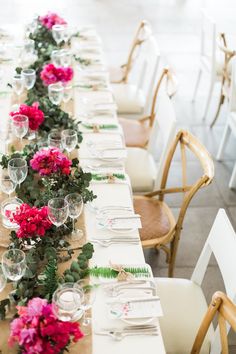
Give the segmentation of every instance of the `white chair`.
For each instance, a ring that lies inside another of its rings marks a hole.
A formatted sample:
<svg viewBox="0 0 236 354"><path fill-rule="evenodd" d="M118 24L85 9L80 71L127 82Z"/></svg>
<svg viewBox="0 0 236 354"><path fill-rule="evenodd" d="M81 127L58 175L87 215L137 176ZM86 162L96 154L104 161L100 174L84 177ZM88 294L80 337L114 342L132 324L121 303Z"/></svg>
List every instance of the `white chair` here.
<svg viewBox="0 0 236 354"><path fill-rule="evenodd" d="M155 119L150 138L147 150L141 148L133 147L127 148L128 154L125 167L126 171L130 178L133 192L148 192L160 188L160 184L167 153L176 133L176 119L173 105L167 94L164 91L158 98L156 102L155 113ZM157 156L158 163L154 161Z"/></svg>
<svg viewBox="0 0 236 354"><path fill-rule="evenodd" d="M232 66L232 74L230 91L229 98L229 110L228 117L221 142L219 148L217 155L217 160L221 160L227 143L229 139L231 133L231 131L236 139L236 58L233 58L231 62ZM229 184L229 188L236 188L236 163L235 163L232 175L231 176Z"/></svg>
<svg viewBox="0 0 236 354"><path fill-rule="evenodd" d="M135 63L135 67L132 71L132 76L128 83L122 83L112 84L112 88L114 99L117 104L118 110L118 114L127 115L135 115L139 114L146 115L146 113L150 111L152 96L156 79L160 56L160 54L157 43L154 37L151 34L142 44L139 49Z"/></svg>
<svg viewBox="0 0 236 354"><path fill-rule="evenodd" d="M216 40L216 24L212 18L208 15L205 9L202 9L201 12L202 16L201 35L200 65L197 80L195 86L193 97L193 102L196 96L199 85L203 72L207 73L210 77L210 81L206 104L204 109L203 120L207 117L214 89L215 83L221 80L224 63L224 57L222 53L217 49Z"/></svg>
<svg viewBox="0 0 236 354"><path fill-rule="evenodd" d="M207 310L208 306L201 286L205 275L210 258L213 253L218 264L224 283L227 296L235 303L236 296L236 279L234 270L236 266L236 234L224 210L220 208L203 249L201 253L190 280L174 278L156 278L156 285L157 292L160 298L164 316L160 318L160 325L167 354L189 354L200 325ZM201 354L221 354L220 341L218 328L214 331L213 326L210 326L202 348Z"/></svg>

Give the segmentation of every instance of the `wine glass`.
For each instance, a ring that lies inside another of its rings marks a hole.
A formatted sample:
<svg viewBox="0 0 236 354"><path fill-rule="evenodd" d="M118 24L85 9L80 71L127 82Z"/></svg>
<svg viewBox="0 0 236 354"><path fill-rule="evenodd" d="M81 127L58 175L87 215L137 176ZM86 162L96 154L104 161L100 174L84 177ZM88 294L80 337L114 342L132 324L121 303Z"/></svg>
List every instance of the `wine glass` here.
<svg viewBox="0 0 236 354"><path fill-rule="evenodd" d="M2 256L2 267L5 277L13 281L17 281L22 278L25 272L26 268L26 259L25 254L22 250L16 249L11 249L9 250L4 252Z"/></svg>
<svg viewBox="0 0 236 354"><path fill-rule="evenodd" d="M2 174L0 182L1 191L4 193L8 194L8 198L10 198L11 194L12 193L14 192L16 187L16 183L10 178L9 174Z"/></svg>
<svg viewBox="0 0 236 354"><path fill-rule="evenodd" d="M61 59L62 55L61 54L61 50L53 50L51 56L52 63L56 66L60 66L61 64Z"/></svg>
<svg viewBox="0 0 236 354"><path fill-rule="evenodd" d="M66 112L66 107L67 103L71 100L73 92L73 88L72 85L66 85L65 83L64 87L63 98L64 105L64 109ZM69 114L71 113L69 112L68 112Z"/></svg>
<svg viewBox="0 0 236 354"><path fill-rule="evenodd" d="M83 209L83 199L81 195L77 193L71 193L66 196L65 199L68 204L69 211L69 215L72 220L73 224L72 236L76 237L76 239L80 239L83 235L83 231L79 229L76 230L75 227L75 219L79 217Z"/></svg>
<svg viewBox="0 0 236 354"><path fill-rule="evenodd" d="M81 307L84 295L82 289L77 285L73 283L65 283L60 285L54 293L52 298L53 310L55 314L60 320L65 321L77 321L83 315L83 311Z"/></svg>
<svg viewBox="0 0 236 354"><path fill-rule="evenodd" d="M13 76L12 85L14 92L17 94L18 98L18 103L20 103L20 95L23 93L24 89L24 79L22 75L21 74L17 74Z"/></svg>
<svg viewBox="0 0 236 354"><path fill-rule="evenodd" d="M87 311L92 308L96 298L96 286L91 284L90 285L90 280L87 278L75 282L82 289L84 294L82 302L81 308L84 312L83 320L82 323L83 329L82 329L84 334L86 335L90 334L91 330L90 326L92 321L91 319L92 318L87 315Z"/></svg>
<svg viewBox="0 0 236 354"><path fill-rule="evenodd" d="M6 284L6 278L3 272L2 266L0 262L0 292L3 290Z"/></svg>
<svg viewBox="0 0 236 354"><path fill-rule="evenodd" d="M10 177L13 181L19 185L19 189L20 188L20 184L25 180L27 176L28 170L27 161L22 158L12 158L8 163L8 172Z"/></svg>
<svg viewBox="0 0 236 354"><path fill-rule="evenodd" d="M24 51L25 53L30 55L34 54L35 47L35 43L34 40L30 39L28 39L24 41Z"/></svg>
<svg viewBox="0 0 236 354"><path fill-rule="evenodd" d="M66 221L68 217L69 211L68 202L63 198L54 198L48 201L48 217L51 222L56 226L58 227L64 224Z"/></svg>
<svg viewBox="0 0 236 354"><path fill-rule="evenodd" d="M65 129L67 130L63 130L61 134L62 140L61 138L62 144L62 146L68 153L70 157L70 154L75 148L78 142L78 135L76 131L71 129Z"/></svg>
<svg viewBox="0 0 236 354"><path fill-rule="evenodd" d="M53 25L52 30L52 35L57 44L57 47L64 39L64 34L66 27L65 25Z"/></svg>
<svg viewBox="0 0 236 354"><path fill-rule="evenodd" d="M48 136L48 143L49 147L55 147L61 150L62 148L62 138L60 132L56 131L55 132L51 132Z"/></svg>
<svg viewBox="0 0 236 354"><path fill-rule="evenodd" d="M63 98L64 88L62 84L61 83L57 83L55 84L51 84L48 86L48 90L49 98L52 103L56 105L59 105L61 102Z"/></svg>
<svg viewBox="0 0 236 354"><path fill-rule="evenodd" d="M62 50L61 51L61 65L65 67L69 67L71 65L72 57L71 52L68 50L64 49Z"/></svg>
<svg viewBox="0 0 236 354"><path fill-rule="evenodd" d="M34 69L24 69L22 70L22 74L24 81L24 85L27 90L29 90L33 88L36 80L36 73Z"/></svg>
<svg viewBox="0 0 236 354"><path fill-rule="evenodd" d="M21 149L23 147L22 138L27 134L29 125L28 117L24 115L19 114L15 114L11 119L12 131L16 137L18 137L20 140Z"/></svg>

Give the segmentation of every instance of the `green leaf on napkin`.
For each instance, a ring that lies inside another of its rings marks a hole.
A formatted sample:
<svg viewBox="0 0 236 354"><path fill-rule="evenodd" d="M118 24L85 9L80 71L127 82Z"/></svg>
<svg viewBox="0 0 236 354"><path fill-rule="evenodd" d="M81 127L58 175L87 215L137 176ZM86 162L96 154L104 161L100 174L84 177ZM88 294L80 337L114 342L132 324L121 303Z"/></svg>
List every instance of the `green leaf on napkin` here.
<svg viewBox="0 0 236 354"><path fill-rule="evenodd" d="M86 128L86 129L90 129L92 130L97 127L97 128L102 130L105 129L116 129L119 127L115 124L97 124L99 125L88 124L82 123L82 126Z"/></svg>
<svg viewBox="0 0 236 354"><path fill-rule="evenodd" d="M107 180L113 177L121 180L125 180L125 175L123 174L115 173L109 174L109 173L107 174L92 174L92 180L100 181L105 180Z"/></svg>

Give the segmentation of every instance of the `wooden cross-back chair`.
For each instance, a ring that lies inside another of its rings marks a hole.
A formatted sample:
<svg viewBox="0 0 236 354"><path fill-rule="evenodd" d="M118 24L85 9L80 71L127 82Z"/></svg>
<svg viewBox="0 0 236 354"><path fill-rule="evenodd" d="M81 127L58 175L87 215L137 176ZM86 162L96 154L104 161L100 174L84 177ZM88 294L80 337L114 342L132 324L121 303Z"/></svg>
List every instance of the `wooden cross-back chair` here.
<svg viewBox="0 0 236 354"><path fill-rule="evenodd" d="M138 28L135 35L128 55L127 62L120 67L120 75L118 76L122 76L117 80L110 80L114 83L127 83L129 78L129 75L131 71L136 58L137 58L139 49L142 44L147 40L152 33L150 25L146 20L142 20L138 27Z"/></svg>
<svg viewBox="0 0 236 354"><path fill-rule="evenodd" d="M231 77L230 72L231 74L230 66L230 62L232 58L236 55L236 51L232 50L229 49L227 42L226 37L224 33L220 33L219 38L218 46L221 51L223 52L224 56L224 64L222 70L221 88L220 97L216 113L214 118L210 126L212 128L217 120L218 117L222 106L224 104L225 98L229 99L229 92L231 81Z"/></svg>
<svg viewBox="0 0 236 354"><path fill-rule="evenodd" d="M218 321L220 336L222 354L229 354L228 346L227 329L227 324L229 324L232 329L236 332L236 305L222 292L218 291L213 295L212 300L201 324L194 342L191 352L191 354L199 354L205 337L210 326L215 316L218 314Z"/></svg>
<svg viewBox="0 0 236 354"><path fill-rule="evenodd" d="M150 114L138 120L135 120L127 118L119 117L119 122L123 128L125 143L127 147L132 147L147 148L153 125L156 117L157 101L159 91L164 80L166 77L166 91L170 98L176 93L175 81L171 72L169 68L164 68L157 82L153 95L151 109ZM167 84L171 81L172 85ZM170 91L170 86L172 87Z"/></svg>
<svg viewBox="0 0 236 354"><path fill-rule="evenodd" d="M161 182L160 189L144 195L134 196L134 206L136 213L141 214L142 228L140 231L141 240L143 248L150 248L163 249L166 253L169 266L168 273L169 277L173 276L174 267L178 245L185 215L190 202L199 189L210 184L214 176L214 166L212 158L204 146L188 131L181 130L177 134L175 139L170 149L165 162ZM179 187L166 188L170 168L177 146L180 146L182 166L182 185ZM190 150L195 156L201 165L203 172L196 180L193 184L187 184L187 166L186 149ZM169 206L164 201L164 195L173 193L184 193L183 199L177 219L176 220Z"/></svg>

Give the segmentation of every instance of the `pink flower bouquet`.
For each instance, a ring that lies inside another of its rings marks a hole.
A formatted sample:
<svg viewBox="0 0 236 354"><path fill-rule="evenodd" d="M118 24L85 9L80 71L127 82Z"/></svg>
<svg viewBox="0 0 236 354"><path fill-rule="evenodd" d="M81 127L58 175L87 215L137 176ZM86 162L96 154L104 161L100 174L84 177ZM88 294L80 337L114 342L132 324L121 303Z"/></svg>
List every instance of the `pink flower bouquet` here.
<svg viewBox="0 0 236 354"><path fill-rule="evenodd" d="M71 341L76 342L80 340L83 336L78 323L64 322L57 319L53 312L53 305L47 303L47 300L39 298L34 298L29 301L27 306L17 306L19 318L14 319L11 325L11 329L9 341L9 345L11 346L17 342L22 350L22 354L58 354L63 352L63 350L67 348Z"/></svg>
<svg viewBox="0 0 236 354"><path fill-rule="evenodd" d="M9 112L12 117L16 115L21 114L27 116L29 121L29 128L34 131L38 130L40 126L44 121L44 113L37 107L39 107L39 103L38 102L34 102L31 107L25 104L21 104L18 110L18 111L13 112Z"/></svg>
<svg viewBox="0 0 236 354"><path fill-rule="evenodd" d="M40 77L46 86L49 86L47 85L59 82L66 83L73 79L73 69L70 67L57 67L53 65L55 64L46 64L40 74Z"/></svg>
<svg viewBox="0 0 236 354"><path fill-rule="evenodd" d="M43 149L39 150L41 151L36 152L32 159L30 161L30 166L31 166L33 170L38 171L41 176L45 176L49 175L53 173L59 173L63 174L68 175L70 174L71 170L72 161L68 159L66 155L65 155L57 148L48 148Z"/></svg>
<svg viewBox="0 0 236 354"><path fill-rule="evenodd" d="M40 16L39 19L40 22L42 26L43 26L50 30L52 29L53 25L60 25L67 24L67 23L63 18L59 17L56 13L49 12L44 16Z"/></svg>
<svg viewBox="0 0 236 354"><path fill-rule="evenodd" d="M19 225L19 229L17 230L16 234L18 238L29 238L33 237L44 236L46 231L51 228L52 224L48 218L48 207L43 207L39 209L35 207L31 207L27 204L23 203L13 215L12 220L15 223Z"/></svg>

